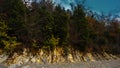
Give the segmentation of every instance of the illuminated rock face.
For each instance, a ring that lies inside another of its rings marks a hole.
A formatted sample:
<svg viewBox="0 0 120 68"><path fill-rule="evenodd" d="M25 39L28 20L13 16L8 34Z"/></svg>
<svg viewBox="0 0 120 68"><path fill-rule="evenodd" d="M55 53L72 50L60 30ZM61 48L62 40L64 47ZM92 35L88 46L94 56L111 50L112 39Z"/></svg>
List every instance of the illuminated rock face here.
<svg viewBox="0 0 120 68"><path fill-rule="evenodd" d="M0 63L3 63L7 65L11 65L15 64L13 65L18 65L20 66L26 64L47 64L51 63L55 64L68 63L81 63L94 61L95 62L99 60L109 60L118 59L119 61L119 57L117 56L111 55L113 54L108 54L105 52L104 52L101 54L95 53L91 53L89 52L85 53L77 51L72 51L72 49L68 49L67 52L65 49L65 51L61 48L56 48L53 52L49 51L47 52L42 49L39 50L36 55L31 55L33 54L29 53L27 49L24 49L23 54L14 53L12 57L11 58L4 54L2 55L0 55Z"/></svg>
<svg viewBox="0 0 120 68"><path fill-rule="evenodd" d="M3 54L4 55L0 55L0 61L1 61L0 66L0 68L119 68L120 64L120 60L119 57L117 57L111 54L103 53L103 55L99 54L89 53L91 52L85 53L87 54L76 51L68 51L68 54L65 56L63 56L64 52L61 48L57 48L53 51L55 52L48 52L50 53L43 52L45 51L41 49L36 55L32 55L31 53L28 54L26 49L24 49L23 54L20 55L16 53L14 53L14 54L9 60L8 56ZM5 66L3 65L1 65L1 64L5 64ZM6 60L2 61L4 59ZM115 58L116 60L113 59ZM69 50L71 50L70 48ZM101 61L98 61L99 60Z"/></svg>

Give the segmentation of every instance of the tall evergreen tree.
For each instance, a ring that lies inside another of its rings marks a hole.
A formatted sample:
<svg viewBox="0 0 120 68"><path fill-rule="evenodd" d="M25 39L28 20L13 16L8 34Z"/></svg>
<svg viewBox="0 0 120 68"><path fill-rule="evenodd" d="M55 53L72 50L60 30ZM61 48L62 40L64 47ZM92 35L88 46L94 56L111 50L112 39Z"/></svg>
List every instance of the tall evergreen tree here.
<svg viewBox="0 0 120 68"><path fill-rule="evenodd" d="M74 34L76 37L76 41L74 41L72 42L76 44L74 45L78 45L77 48L80 48L83 52L86 46L87 46L89 41L90 41L90 31L89 24L86 19L85 16L85 15L82 5L78 5L74 7L72 19L73 21L73 23L71 23L75 26L73 27L74 29Z"/></svg>
<svg viewBox="0 0 120 68"><path fill-rule="evenodd" d="M68 42L69 32L68 34L69 30L69 25L70 17L68 13L63 9L65 8L63 8L59 5L55 7L54 14L54 30L53 30L55 37L60 38L60 40L59 40L61 44L62 46L62 44L66 44Z"/></svg>
<svg viewBox="0 0 120 68"><path fill-rule="evenodd" d="M40 37L41 39L40 40L43 44L47 44L46 41L47 41L51 38L53 33L52 34L53 30L52 32L53 28L53 26L54 20L51 12L47 9L48 7L47 3L49 3L45 1L45 3L43 0L42 4L40 1L40 7L38 11L39 14L38 15L37 21L40 28L40 33L41 31Z"/></svg>
<svg viewBox="0 0 120 68"><path fill-rule="evenodd" d="M12 36L16 36L17 37L19 41L25 42L27 41L24 41L28 39L24 39L24 36L28 34L27 33L25 25L25 16L26 6L24 5L22 0L4 0L3 3L2 9L3 9L2 13L4 13L4 17L3 15L5 22L6 20L7 25L12 29L10 31L9 29L9 34Z"/></svg>

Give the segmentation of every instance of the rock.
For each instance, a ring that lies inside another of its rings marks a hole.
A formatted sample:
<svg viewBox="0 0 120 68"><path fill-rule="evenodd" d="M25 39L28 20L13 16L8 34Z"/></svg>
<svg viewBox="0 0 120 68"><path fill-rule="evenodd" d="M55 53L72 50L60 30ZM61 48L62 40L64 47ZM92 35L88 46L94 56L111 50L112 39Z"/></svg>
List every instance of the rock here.
<svg viewBox="0 0 120 68"><path fill-rule="evenodd" d="M22 68L31 68L30 65L25 65L27 66L23 66Z"/></svg>
<svg viewBox="0 0 120 68"><path fill-rule="evenodd" d="M73 58L71 54L68 55L68 59L70 62L74 62Z"/></svg>
<svg viewBox="0 0 120 68"><path fill-rule="evenodd" d="M14 61L14 63L18 64L19 65L23 64L22 63L22 56L17 57Z"/></svg>
<svg viewBox="0 0 120 68"><path fill-rule="evenodd" d="M0 63L0 68L7 68L7 67L1 64Z"/></svg>
<svg viewBox="0 0 120 68"><path fill-rule="evenodd" d="M109 55L105 52L104 51L104 55L106 59L111 59L113 58L109 56L111 55Z"/></svg>
<svg viewBox="0 0 120 68"><path fill-rule="evenodd" d="M87 55L89 59L89 61L95 61L95 60L91 53L87 53Z"/></svg>
<svg viewBox="0 0 120 68"><path fill-rule="evenodd" d="M31 57L31 62L34 63L36 62L36 58L34 56L32 59Z"/></svg>
<svg viewBox="0 0 120 68"><path fill-rule="evenodd" d="M114 59L118 59L120 58L114 55L110 54L110 56Z"/></svg>
<svg viewBox="0 0 120 68"><path fill-rule="evenodd" d="M4 54L3 54L1 55L0 56L0 63L2 63L7 60L8 56Z"/></svg>
<svg viewBox="0 0 120 68"><path fill-rule="evenodd" d="M51 64L40 64L34 63L28 64L24 64L20 66L16 65L12 65L7 68L120 68L120 60L108 60L110 61L106 60L104 60L100 61L91 62L91 61L86 62L72 63L65 63L57 64L59 63ZM4 68L4 66L2 67ZM0 66L1 66L1 65L0 64Z"/></svg>
<svg viewBox="0 0 120 68"><path fill-rule="evenodd" d="M9 68L19 68L20 66L16 64L13 64L8 67Z"/></svg>

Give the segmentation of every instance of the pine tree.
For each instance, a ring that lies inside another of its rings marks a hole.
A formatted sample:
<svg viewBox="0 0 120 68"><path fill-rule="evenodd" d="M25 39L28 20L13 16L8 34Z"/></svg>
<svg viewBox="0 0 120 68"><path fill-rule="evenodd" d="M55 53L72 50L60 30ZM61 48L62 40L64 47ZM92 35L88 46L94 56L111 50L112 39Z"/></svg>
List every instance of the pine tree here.
<svg viewBox="0 0 120 68"><path fill-rule="evenodd" d="M4 0L3 3L2 9L4 10L1 12L5 15L1 17L3 17L3 18L6 22L9 28L10 26L11 30L8 31L9 35L12 36L16 36L18 40L22 42L26 42L27 38L26 40L25 37L27 34L27 32L25 24L25 18L26 6L24 5L22 0Z"/></svg>
<svg viewBox="0 0 120 68"><path fill-rule="evenodd" d="M72 33L76 36L74 41L72 42L76 45L78 45L76 47L83 51L85 50L85 48L88 44L90 40L90 30L91 32L89 25L89 24L86 19L85 16L85 14L82 6L80 5L78 5L74 7L72 19L73 20L72 24L75 26L73 26L74 30L73 32L75 33Z"/></svg>
<svg viewBox="0 0 120 68"><path fill-rule="evenodd" d="M13 52L16 48L19 44L20 45L21 44L16 41L16 37L10 37L7 32L9 31L7 30L11 30L10 29L2 19L0 19L0 49L1 49L5 52L9 53L9 54Z"/></svg>
<svg viewBox="0 0 120 68"><path fill-rule="evenodd" d="M60 38L59 42L60 42L61 45L64 44L62 45L67 44L69 35L69 25L70 17L68 13L63 9L65 8L63 8L59 5L55 7L54 14L54 31L53 29L55 37Z"/></svg>
<svg viewBox="0 0 120 68"><path fill-rule="evenodd" d="M38 11L38 17L37 15L38 19L37 17L37 22L40 28L39 27L40 33L39 39L40 38L39 40L42 44L47 45L46 41L50 40L53 34L52 31L53 33L53 25L54 21L51 11L48 10L48 4L46 3L49 3L45 1L45 3L43 0L42 4L40 1L40 7Z"/></svg>

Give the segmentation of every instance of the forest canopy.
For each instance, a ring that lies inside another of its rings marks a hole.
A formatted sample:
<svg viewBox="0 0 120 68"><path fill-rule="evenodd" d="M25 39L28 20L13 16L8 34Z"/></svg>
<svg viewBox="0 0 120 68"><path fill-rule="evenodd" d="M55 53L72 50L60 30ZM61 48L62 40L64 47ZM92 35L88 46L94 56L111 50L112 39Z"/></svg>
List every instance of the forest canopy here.
<svg viewBox="0 0 120 68"><path fill-rule="evenodd" d="M79 4L77 6L71 5L72 10L65 10L65 8L60 6L61 5L55 5L49 0L41 0L40 2L36 2L36 0L33 0L33 1L30 6L27 5L28 3L21 0L0 0L1 1L0 4L0 49L1 49L6 52L11 53L17 50L19 51L20 50L23 48L38 49L45 47L51 50L54 50L55 47L71 47L75 50L77 50L85 52L100 52L104 51L114 53L120 53L119 49L120 47L120 22L114 19L115 18L111 19L107 18L103 15L99 15L94 13L85 9L83 5Z"/></svg>

